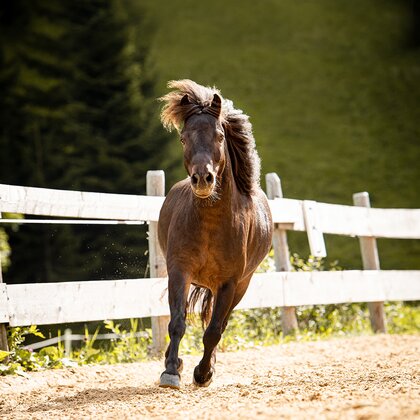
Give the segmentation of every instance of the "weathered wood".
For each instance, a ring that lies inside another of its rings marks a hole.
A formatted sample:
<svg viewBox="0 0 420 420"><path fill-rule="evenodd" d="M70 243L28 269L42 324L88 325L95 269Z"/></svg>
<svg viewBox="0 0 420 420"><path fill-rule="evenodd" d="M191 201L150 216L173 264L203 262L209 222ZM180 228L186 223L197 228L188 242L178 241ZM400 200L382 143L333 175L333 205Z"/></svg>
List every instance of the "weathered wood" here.
<svg viewBox="0 0 420 420"><path fill-rule="evenodd" d="M316 202L317 228L325 234L336 234L354 237L361 236L402 239L420 239L420 209L393 209L369 208ZM283 223L286 230L305 231L305 223L303 211L303 200L298 200L281 198L269 201L273 216L274 223Z"/></svg>
<svg viewBox="0 0 420 420"><path fill-rule="evenodd" d="M4 283L0 283L0 325L3 324L8 324L9 320L9 311L8 304L7 289L7 285Z"/></svg>
<svg viewBox="0 0 420 420"><path fill-rule="evenodd" d="M166 263L161 251L158 241L157 228L157 222L150 222L148 235L149 245L149 253L150 275L152 277L163 277L167 276ZM169 317L167 316L161 316L159 317L152 317L152 333L154 350L158 353L164 351L166 347L166 337L168 329ZM147 171L147 194L151 196L165 196L165 181L164 172L160 170L156 171Z"/></svg>
<svg viewBox="0 0 420 420"><path fill-rule="evenodd" d="M0 350L7 351L9 351L7 336L7 329L6 329L8 318L7 316L1 316L1 312L3 308L1 308L2 304L0 299L0 349ZM0 295L4 295L3 298L6 297L6 303L3 303L4 306L8 305L7 304L6 288L3 282L1 255L0 258ZM1 211L0 210L0 220L2 217Z"/></svg>
<svg viewBox="0 0 420 420"><path fill-rule="evenodd" d="M36 215L51 216L84 218L107 219L157 221L160 209L163 203L164 197L151 197L139 195L129 195L87 192L60 190L16 186L0 184L0 211Z"/></svg>
<svg viewBox="0 0 420 420"><path fill-rule="evenodd" d="M293 199L281 198L275 198L277 199L269 199L269 203L274 223L284 225L280 227L285 230L287 229L301 231L305 231L305 224L302 209L302 201ZM269 197L268 193L272 187L271 186L276 181L271 181L270 174L267 174L266 177L269 176L269 180L267 183L267 196Z"/></svg>
<svg viewBox="0 0 420 420"><path fill-rule="evenodd" d="M33 324L37 325L112 319L139 318L164 315L168 315L166 290L167 282L164 278L158 279L146 278L130 280L72 282L7 285L8 305L8 318L11 326L28 325Z"/></svg>
<svg viewBox="0 0 420 420"><path fill-rule="evenodd" d="M285 332L297 328L294 306L299 305L353 302L370 302L372 324L375 331L386 331L382 301L387 300L420 300L420 271L380 271L375 237L394 238L420 238L420 209L375 209L364 203L368 193L356 194L354 200L356 206L345 206L316 202L315 225L318 232L360 237L364 271L327 272L319 273L291 273L286 229L304 231L311 221L303 201L282 198L280 180L276 174L267 174L267 191L275 225L273 240L276 269L281 272L254 275L248 292L237 308L283 306L282 324ZM156 196L137 196L54 190L4 185L0 183L0 212L5 211L48 216L110 219L114 222L137 223L141 220L151 221L149 230L150 242L151 279L72 283L16 285L0 284L0 324L18 325L63 323L68 322L152 316L155 348L160 350L164 348L169 310L166 293L167 285L165 263L158 246L156 231L156 223L164 198ZM157 185L152 180L147 194L164 194L164 182ZM163 177L163 173L158 171L149 179ZM358 195L362 207L358 207ZM3 343L7 341L3 333Z"/></svg>
<svg viewBox="0 0 420 420"><path fill-rule="evenodd" d="M72 337L72 332L70 328L66 328L64 332L64 348L65 354L67 357L71 357L72 347L72 340L71 335Z"/></svg>
<svg viewBox="0 0 420 420"><path fill-rule="evenodd" d="M374 237L359 237L363 266L364 270L380 270L380 265L376 240ZM370 319L372 328L375 333L386 333L386 321L383 301L369 302L368 306L370 314ZM353 201L356 206L370 208L370 203L369 194L365 192L353 194Z"/></svg>
<svg viewBox="0 0 420 420"><path fill-rule="evenodd" d="M320 227L317 209L317 204L315 201L305 200L303 203L303 211L305 223L311 255L318 257L325 257L327 256L323 233Z"/></svg>
<svg viewBox="0 0 420 420"><path fill-rule="evenodd" d="M0 224L64 224L87 225L143 225L146 221L128 220L103 220L81 219L0 219Z"/></svg>
<svg viewBox="0 0 420 420"><path fill-rule="evenodd" d="M169 315L169 307L167 303L167 278L146 278L144 279L49 283L10 285L2 284L8 293L0 293L0 317L10 319L10 326L39 325L98 320L151 317L158 317ZM350 270L348 271L302 272L279 272L254 274L248 290L236 309L244 309L266 307L292 307L300 305L329 304L360 302L373 302L391 300L420 300L420 271L374 270Z"/></svg>
<svg viewBox="0 0 420 420"><path fill-rule="evenodd" d="M164 198L155 196L127 195L47 189L0 184L0 211L47 216L89 218L142 221L157 221ZM323 203L317 203L317 215L319 222L319 228L323 233L351 236L366 236L407 239L420 239L420 209L381 209L339 205ZM287 199L283 198L269 201L273 216L274 223L282 224L281 228L299 231L305 231L305 225L301 200Z"/></svg>
<svg viewBox="0 0 420 420"><path fill-rule="evenodd" d="M272 239L276 269L278 271L291 271L290 255L287 240L286 230L281 229L279 225L275 224L273 234L273 241ZM292 334L298 330L298 326L295 309L296 308L284 305L282 308L282 330L284 335ZM266 176L267 197L275 202L283 197L280 179L276 173L269 173ZM275 293L274 290L270 293Z"/></svg>
<svg viewBox="0 0 420 420"><path fill-rule="evenodd" d="M387 209L340 205L323 203L317 202L317 212L320 229L325 233L349 236L404 239L420 239L420 209Z"/></svg>
<svg viewBox="0 0 420 420"><path fill-rule="evenodd" d="M372 302L390 300L415 300L415 296L419 296L420 290L420 271L363 271L349 271L337 271L301 273L307 275L306 277L300 273L293 273L284 281L285 302L296 305L333 304L359 302Z"/></svg>

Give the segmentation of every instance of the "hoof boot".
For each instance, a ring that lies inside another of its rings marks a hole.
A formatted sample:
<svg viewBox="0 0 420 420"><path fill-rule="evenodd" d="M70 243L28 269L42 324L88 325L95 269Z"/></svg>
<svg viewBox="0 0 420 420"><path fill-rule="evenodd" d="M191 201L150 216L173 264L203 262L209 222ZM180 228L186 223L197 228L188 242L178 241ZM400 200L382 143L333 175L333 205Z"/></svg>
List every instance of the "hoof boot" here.
<svg viewBox="0 0 420 420"><path fill-rule="evenodd" d="M179 375L177 375L169 374L165 372L163 372L160 378L160 382L159 386L165 388L180 389L180 379Z"/></svg>

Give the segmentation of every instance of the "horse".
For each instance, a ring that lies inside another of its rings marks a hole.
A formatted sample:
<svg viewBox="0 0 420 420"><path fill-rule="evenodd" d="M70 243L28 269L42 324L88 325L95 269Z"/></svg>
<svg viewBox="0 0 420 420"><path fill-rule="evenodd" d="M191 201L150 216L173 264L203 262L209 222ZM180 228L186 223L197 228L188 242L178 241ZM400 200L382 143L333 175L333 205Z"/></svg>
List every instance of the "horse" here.
<svg viewBox="0 0 420 420"><path fill-rule="evenodd" d="M187 309L202 301L201 316L205 330L203 337L204 350L203 357L193 372L193 383L201 387L209 385L213 379L216 347L226 327L230 314L245 294L252 276L271 246L273 223L267 199L259 184L260 172L260 161L256 148L249 117L240 110L234 108L231 101L223 98L219 90L199 85L189 79L168 82L168 88L172 90L160 99L163 103L161 118L163 126L170 131L175 128L180 136L187 178L175 184L168 193L160 212L158 223L158 240L166 261L168 277L168 295L170 310L170 321L168 327L170 342L165 354L165 369L160 378L160 386L179 389L183 362L178 356L180 342L185 332ZM196 286L189 294L190 285Z"/></svg>

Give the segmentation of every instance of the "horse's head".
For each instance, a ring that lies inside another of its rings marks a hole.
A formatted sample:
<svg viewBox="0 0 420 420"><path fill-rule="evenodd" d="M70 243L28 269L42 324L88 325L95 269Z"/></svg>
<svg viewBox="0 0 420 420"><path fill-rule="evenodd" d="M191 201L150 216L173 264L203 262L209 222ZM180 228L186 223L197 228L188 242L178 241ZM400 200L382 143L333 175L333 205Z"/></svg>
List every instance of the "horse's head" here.
<svg viewBox="0 0 420 420"><path fill-rule="evenodd" d="M247 115L240 110L234 108L232 102L226 99L222 100L220 92L215 87L211 88L200 85L188 79L174 81L170 81L167 86L173 90L159 99L164 103L161 114L161 120L165 128L171 131L174 127L180 134L184 149L184 165L190 177L192 190L197 197L203 198L218 198L217 190L218 182L228 160L233 179L237 189L241 194L250 195L259 184L260 170L260 161L255 148L255 142L252 132L252 126Z"/></svg>
<svg viewBox="0 0 420 420"><path fill-rule="evenodd" d="M191 114L185 120L183 128L181 132L181 141L184 151L184 165L190 177L192 190L196 197L203 198L207 198L211 196L215 193L217 178L223 171L225 166L224 131L219 118L221 110L221 97L216 93L213 97L211 103L200 105L196 105L191 108ZM191 105L187 94L181 99L181 105Z"/></svg>

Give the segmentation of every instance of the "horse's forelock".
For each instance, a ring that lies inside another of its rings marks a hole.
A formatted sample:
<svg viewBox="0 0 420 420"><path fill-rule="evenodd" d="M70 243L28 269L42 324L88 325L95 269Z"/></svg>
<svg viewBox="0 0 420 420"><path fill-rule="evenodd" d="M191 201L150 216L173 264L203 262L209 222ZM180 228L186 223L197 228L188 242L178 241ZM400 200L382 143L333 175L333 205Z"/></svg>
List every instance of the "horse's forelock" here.
<svg viewBox="0 0 420 420"><path fill-rule="evenodd" d="M164 127L170 131L174 128L180 132L183 124L189 116L202 112L208 113L214 116L217 116L212 109L211 105L215 96L221 97L220 93L215 87L211 88L200 85L193 81L188 79L168 82L168 88L174 90L159 99L164 103L161 114L161 120ZM188 101L184 98L187 97ZM224 101L221 99L221 103Z"/></svg>

